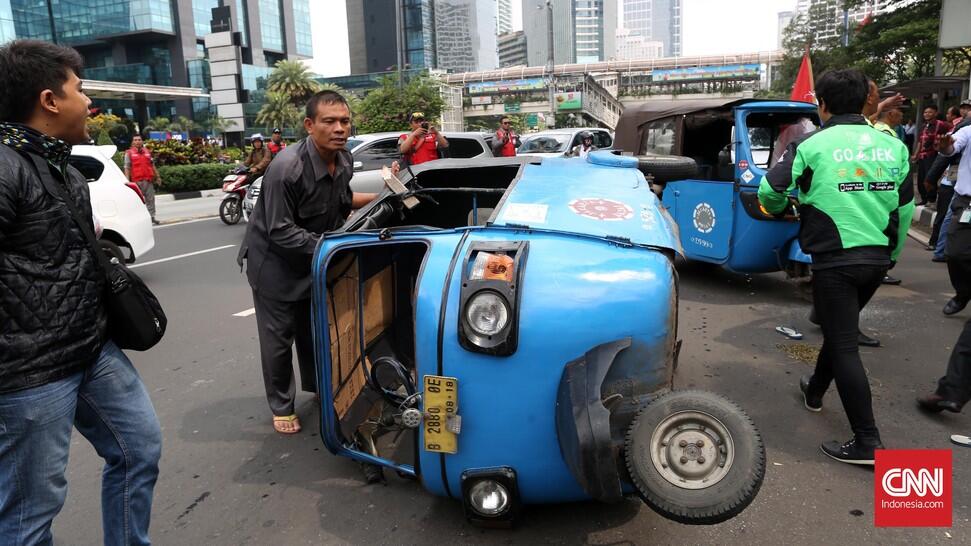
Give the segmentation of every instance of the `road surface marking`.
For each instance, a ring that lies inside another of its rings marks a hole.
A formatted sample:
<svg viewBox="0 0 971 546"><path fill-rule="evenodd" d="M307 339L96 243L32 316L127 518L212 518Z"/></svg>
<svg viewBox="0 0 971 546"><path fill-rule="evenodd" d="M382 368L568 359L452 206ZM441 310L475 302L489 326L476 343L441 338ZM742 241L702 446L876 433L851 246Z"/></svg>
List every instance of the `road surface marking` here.
<svg viewBox="0 0 971 546"><path fill-rule="evenodd" d="M232 316L239 317L246 317L255 314L255 308L252 308L236 313Z"/></svg>
<svg viewBox="0 0 971 546"><path fill-rule="evenodd" d="M133 269L146 266L175 260L189 257L234 247L237 245L231 244L193 252L170 257L137 264L128 267L129 269Z"/></svg>
<svg viewBox="0 0 971 546"><path fill-rule="evenodd" d="M213 216L209 217L201 218L185 220L169 223L168 223L152 227L155 230L162 229L175 226L180 226L182 225L213 220L218 219L218 216Z"/></svg>

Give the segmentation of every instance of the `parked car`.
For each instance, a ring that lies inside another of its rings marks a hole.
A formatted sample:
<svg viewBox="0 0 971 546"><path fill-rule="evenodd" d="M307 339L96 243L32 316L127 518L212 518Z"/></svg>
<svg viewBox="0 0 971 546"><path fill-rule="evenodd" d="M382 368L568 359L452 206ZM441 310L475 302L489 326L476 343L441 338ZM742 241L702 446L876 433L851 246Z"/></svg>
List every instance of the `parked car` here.
<svg viewBox="0 0 971 546"><path fill-rule="evenodd" d="M405 131L357 135L349 139L345 146L354 155L354 175L351 181L351 189L356 192L371 193L379 193L385 188L380 171L382 166L390 167L393 161L400 161L401 157L398 147L398 139ZM489 133L473 132L443 132L450 145L442 154L445 158L462 159L492 157L491 145L494 135ZM258 180L250 185L243 202L243 216L246 220L252 212L261 189L262 180Z"/></svg>
<svg viewBox="0 0 971 546"><path fill-rule="evenodd" d="M680 344L677 327L678 281L673 262L680 249L673 222L650 189L637 158L596 151L584 159L489 158L433 161L401 173L404 188L389 180L388 190L319 242L312 264L315 351L321 398L321 439L330 452L366 463L370 478L387 468L415 478L432 494L461 500L470 521L487 525L508 525L523 505L588 500L615 502L635 493L662 516L688 524L714 524L736 516L755 498L765 472L765 448L755 425L735 403L709 392L673 390Z"/></svg>
<svg viewBox="0 0 971 546"><path fill-rule="evenodd" d="M69 162L83 174L88 181L92 208L102 229L99 241L102 247L109 256L116 257L123 262L131 263L151 250L154 246L153 226L142 195L136 184L129 182L112 158L117 148L113 145L78 145L73 147Z"/></svg>
<svg viewBox="0 0 971 546"><path fill-rule="evenodd" d="M576 146L580 144L580 132L587 131L592 134L594 146L601 150L611 149L613 144L613 138L610 132L605 129L597 128L565 128L534 133L521 137L521 144L517 151L517 155L527 155L537 157L565 157Z"/></svg>

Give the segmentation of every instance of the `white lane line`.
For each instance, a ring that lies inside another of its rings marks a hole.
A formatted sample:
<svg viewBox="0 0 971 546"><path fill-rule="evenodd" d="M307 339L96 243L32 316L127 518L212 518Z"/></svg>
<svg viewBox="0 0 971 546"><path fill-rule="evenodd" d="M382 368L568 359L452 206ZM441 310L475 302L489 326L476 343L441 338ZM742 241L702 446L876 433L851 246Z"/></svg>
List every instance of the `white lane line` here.
<svg viewBox="0 0 971 546"><path fill-rule="evenodd" d="M237 245L231 244L212 248L174 256L147 262L136 264L128 267L132 269L166 262L189 257L234 247Z"/></svg>
<svg viewBox="0 0 971 546"><path fill-rule="evenodd" d="M255 314L255 308L252 308L236 313L232 316L239 317L245 317L250 316Z"/></svg>
<svg viewBox="0 0 971 546"><path fill-rule="evenodd" d="M200 222L208 221L212 221L218 219L218 215L209 217L194 219L180 221L154 226L152 230L157 230L171 227L178 226Z"/></svg>

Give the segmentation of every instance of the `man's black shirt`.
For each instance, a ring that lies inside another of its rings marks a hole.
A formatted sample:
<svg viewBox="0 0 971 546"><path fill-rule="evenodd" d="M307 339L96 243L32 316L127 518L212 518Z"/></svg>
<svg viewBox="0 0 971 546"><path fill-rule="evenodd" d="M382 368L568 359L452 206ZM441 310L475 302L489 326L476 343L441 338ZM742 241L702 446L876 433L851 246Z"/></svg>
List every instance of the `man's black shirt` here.
<svg viewBox="0 0 971 546"><path fill-rule="evenodd" d="M263 179L259 198L249 222L238 260L247 259L247 277L254 291L267 298L283 301L296 301L309 298L311 294L310 268L313 255L321 235L342 225L351 210L353 195L348 184L353 174L353 158L347 150L337 152L335 173L331 175L309 137L279 152L271 163Z"/></svg>

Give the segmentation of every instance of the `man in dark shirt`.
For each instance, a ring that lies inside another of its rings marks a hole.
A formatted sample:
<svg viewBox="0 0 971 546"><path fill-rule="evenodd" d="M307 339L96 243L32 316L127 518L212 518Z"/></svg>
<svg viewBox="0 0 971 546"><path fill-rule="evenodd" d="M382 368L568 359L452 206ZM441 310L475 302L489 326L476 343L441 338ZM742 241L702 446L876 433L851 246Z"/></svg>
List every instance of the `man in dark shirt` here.
<svg viewBox="0 0 971 546"><path fill-rule="evenodd" d="M275 429L284 435L299 432L300 424L294 412L295 385L292 362L292 347L295 341L303 391L317 392L311 326L311 261L321 235L340 226L353 208L359 208L375 198L375 194L353 193L348 185L353 173L353 159L345 147L351 124L350 111L346 101L340 94L330 91L317 92L308 102L304 124L308 137L280 152L270 165L263 178L261 194L247 228L238 261L247 260L246 273L253 292L265 387Z"/></svg>
<svg viewBox="0 0 971 546"><path fill-rule="evenodd" d="M924 182L927 178L927 174L937 156L934 144L937 138L946 134L951 130L950 124L937 118L939 109L934 105L929 105L924 110L923 115L925 122L919 134L919 143L916 151L910 159L917 162L918 171L917 182L918 190L921 200L918 205L925 205L929 202L935 202L937 198L937 181L933 179L931 188L925 187Z"/></svg>

